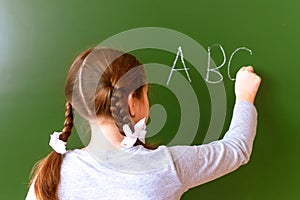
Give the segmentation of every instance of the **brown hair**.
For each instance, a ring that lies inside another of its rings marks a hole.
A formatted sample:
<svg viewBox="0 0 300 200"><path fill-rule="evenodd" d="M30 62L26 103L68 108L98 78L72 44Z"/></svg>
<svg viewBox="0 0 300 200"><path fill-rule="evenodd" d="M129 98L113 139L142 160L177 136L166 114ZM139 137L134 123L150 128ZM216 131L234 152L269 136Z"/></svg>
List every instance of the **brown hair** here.
<svg viewBox="0 0 300 200"><path fill-rule="evenodd" d="M89 59L89 65L101 71L102 75L98 84L93 98L95 113L97 117L103 116L108 117L113 117L120 130L120 134L125 135L121 128L125 124L133 125L128 111L127 98L130 93L134 92L137 98L142 98L142 89L146 82L146 78L144 69L139 67L140 70L136 70L127 78L122 77L126 73L134 68L142 65L135 57L127 53L107 48L93 48L85 51L78 55L72 64L68 74L65 90L66 100L67 102L65 106L66 107L64 127L60 136L60 139L66 142L71 134L71 132L73 125L73 107L77 112L76 105L81 104L73 100L74 94L73 94L78 72L85 64L86 58L93 54ZM63 156L53 150L49 155L35 165L31 178L30 184L34 184L35 193L38 200L58 200L58 187L60 180L60 173L62 160ZM150 146L144 145L139 139L134 145L143 145L147 148L151 148Z"/></svg>

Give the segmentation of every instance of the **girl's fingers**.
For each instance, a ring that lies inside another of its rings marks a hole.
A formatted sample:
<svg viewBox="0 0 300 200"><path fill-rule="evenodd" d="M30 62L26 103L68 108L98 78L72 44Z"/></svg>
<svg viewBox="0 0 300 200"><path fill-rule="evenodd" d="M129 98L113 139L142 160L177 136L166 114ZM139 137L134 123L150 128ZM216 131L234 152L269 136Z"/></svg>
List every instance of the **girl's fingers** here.
<svg viewBox="0 0 300 200"><path fill-rule="evenodd" d="M247 65L246 70L250 72L254 72L254 70L252 66L248 66Z"/></svg>
<svg viewBox="0 0 300 200"><path fill-rule="evenodd" d="M246 68L245 66L243 67L241 67L239 71L243 71L247 69Z"/></svg>
<svg viewBox="0 0 300 200"><path fill-rule="evenodd" d="M240 71L245 71L254 72L254 70L252 66L245 66L241 68L240 67Z"/></svg>

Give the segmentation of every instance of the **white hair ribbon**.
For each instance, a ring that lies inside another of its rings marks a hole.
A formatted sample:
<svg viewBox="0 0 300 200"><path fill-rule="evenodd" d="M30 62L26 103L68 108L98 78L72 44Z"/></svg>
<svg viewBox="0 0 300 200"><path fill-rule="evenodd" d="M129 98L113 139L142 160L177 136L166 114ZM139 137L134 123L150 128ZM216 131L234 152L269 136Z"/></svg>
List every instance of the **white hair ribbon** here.
<svg viewBox="0 0 300 200"><path fill-rule="evenodd" d="M122 146L126 148L129 148L133 146L137 140L138 139L145 144L146 126L145 122L145 118L144 118L138 122L134 125L134 130L133 134L128 124L123 125L123 130L126 136L124 136L124 138L121 143L121 147Z"/></svg>
<svg viewBox="0 0 300 200"><path fill-rule="evenodd" d="M55 151L58 153L64 155L62 154L66 153L66 142L63 141L59 139L59 136L63 133L61 132L55 132L51 135L50 136L50 140L49 144L53 149Z"/></svg>

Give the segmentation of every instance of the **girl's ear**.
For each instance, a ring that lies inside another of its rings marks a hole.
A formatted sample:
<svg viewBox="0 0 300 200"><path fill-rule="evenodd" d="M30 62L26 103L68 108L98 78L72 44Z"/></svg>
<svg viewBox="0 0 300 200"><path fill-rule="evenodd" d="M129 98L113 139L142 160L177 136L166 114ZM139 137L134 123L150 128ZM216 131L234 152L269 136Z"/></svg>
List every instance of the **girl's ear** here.
<svg viewBox="0 0 300 200"><path fill-rule="evenodd" d="M135 117L135 101L134 92L133 92L128 95L128 99L127 102L128 100L128 105L129 113L131 117Z"/></svg>

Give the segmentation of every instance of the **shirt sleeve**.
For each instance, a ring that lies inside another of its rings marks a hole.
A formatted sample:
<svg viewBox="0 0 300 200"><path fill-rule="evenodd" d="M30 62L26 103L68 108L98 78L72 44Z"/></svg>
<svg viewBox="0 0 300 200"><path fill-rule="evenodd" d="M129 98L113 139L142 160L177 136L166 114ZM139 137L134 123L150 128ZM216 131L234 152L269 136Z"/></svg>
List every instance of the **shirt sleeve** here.
<svg viewBox="0 0 300 200"><path fill-rule="evenodd" d="M177 174L183 185L185 190L187 190L191 188L205 183L215 179L233 171L242 165L247 163L249 161L252 150L253 142L256 134L257 118L257 112L253 104L246 102L240 102L235 105L230 126L223 139L207 144L195 146L178 146L170 147L169 149L172 155Z"/></svg>

